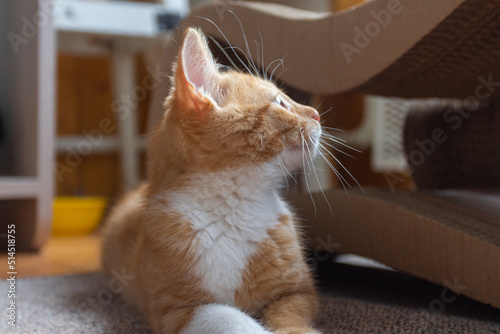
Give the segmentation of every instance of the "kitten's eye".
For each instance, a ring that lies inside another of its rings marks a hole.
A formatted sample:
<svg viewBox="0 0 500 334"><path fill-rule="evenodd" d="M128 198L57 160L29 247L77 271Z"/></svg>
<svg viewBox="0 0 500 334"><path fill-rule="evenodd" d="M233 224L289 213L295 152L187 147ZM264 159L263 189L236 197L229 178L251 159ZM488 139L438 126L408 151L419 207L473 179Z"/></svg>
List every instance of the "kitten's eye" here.
<svg viewBox="0 0 500 334"><path fill-rule="evenodd" d="M279 95L277 95L272 102L279 105L287 110L290 110L290 105Z"/></svg>

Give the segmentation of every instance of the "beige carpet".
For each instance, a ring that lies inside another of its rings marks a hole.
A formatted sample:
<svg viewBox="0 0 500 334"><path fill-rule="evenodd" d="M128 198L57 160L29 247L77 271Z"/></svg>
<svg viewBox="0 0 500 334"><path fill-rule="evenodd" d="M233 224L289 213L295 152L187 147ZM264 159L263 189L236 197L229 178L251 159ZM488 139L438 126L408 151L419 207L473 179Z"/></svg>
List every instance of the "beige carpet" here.
<svg viewBox="0 0 500 334"><path fill-rule="evenodd" d="M440 302L443 292L443 288L406 275L395 272L340 264L331 265L331 257L324 256L319 270L328 282L320 281L322 289L322 308L318 324L325 333L359 334L366 333L427 333L500 333L500 310L473 301L461 296L448 303ZM141 317L132 310L126 307L121 299L111 294L107 288L108 280L100 273L26 279L18 279L16 289L17 327L9 328L5 315L0 326L0 333L33 333L76 334L111 333L115 334L136 333L149 333L144 327ZM6 297L8 287L5 281L0 283L0 291L6 291L0 306L5 314L8 301ZM445 291L444 300L453 299L453 292ZM432 310L432 305L445 307Z"/></svg>

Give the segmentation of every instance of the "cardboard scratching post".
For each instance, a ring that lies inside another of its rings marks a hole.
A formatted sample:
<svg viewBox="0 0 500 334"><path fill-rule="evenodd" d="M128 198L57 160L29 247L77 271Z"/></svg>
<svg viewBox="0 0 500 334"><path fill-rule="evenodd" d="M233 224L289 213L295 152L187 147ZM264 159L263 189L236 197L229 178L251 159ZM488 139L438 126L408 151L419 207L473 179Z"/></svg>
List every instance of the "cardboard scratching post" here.
<svg viewBox="0 0 500 334"><path fill-rule="evenodd" d="M298 210L299 216L305 218L307 223L305 229L313 249L327 245L335 245L335 249L325 249L325 251L343 253L352 253L374 259L396 269L446 287L455 292L500 308L500 196L489 193L483 193L468 191L439 191L431 192L409 191L395 191L369 190L364 194L356 191L350 192L348 197L342 189L325 192L334 214L329 211L322 194L312 194L318 209L316 213L309 194L301 194L290 197L291 202Z"/></svg>
<svg viewBox="0 0 500 334"><path fill-rule="evenodd" d="M349 91L354 91L365 94L406 97L445 97L464 98L476 95L476 88L491 80L500 81L500 53L498 49L500 38L496 31L500 30L500 0L449 0L445 1L425 0L373 0L340 12L328 13L311 12L276 4L246 1L216 1L212 4L194 8L191 14L180 23L179 28L164 44L161 67L163 73L169 73L183 35L183 27L196 26L223 44L228 45L222 33L232 45L246 51L246 44L236 15L243 25L253 60L262 68L274 68L278 59L284 58L285 66L290 68L280 76L280 80L290 86L305 92L316 94L332 94ZM156 124L162 113L162 103L170 86L168 80L162 80L154 100L149 126ZM500 89L493 89L488 99L500 98Z"/></svg>
<svg viewBox="0 0 500 334"><path fill-rule="evenodd" d="M279 77L287 85L309 93L326 94L354 91L359 93L410 98L429 97L450 97L464 99L474 102L500 98L500 54L498 47L500 43L500 0L372 0L362 5L337 13L315 13L269 3L222 1L203 7L195 8L180 26L195 26L225 45L230 44L247 51L239 19L244 29L253 61L261 68L273 67L285 56L285 66L290 68ZM450 288L479 301L500 307L500 201L498 196L465 191L447 192L388 192L373 190L366 193L352 192L348 196L342 191L329 191L327 196L333 209L333 217L321 194L313 194L319 211L314 212L308 193L296 195L292 200L307 223L308 235L313 241L328 235L340 246L336 251L353 253L372 258L400 270ZM161 67L162 72L169 72L182 38L183 29L178 29L165 44ZM170 82L163 80L154 95L149 124L150 130L158 123L163 112L161 104L168 92Z"/></svg>

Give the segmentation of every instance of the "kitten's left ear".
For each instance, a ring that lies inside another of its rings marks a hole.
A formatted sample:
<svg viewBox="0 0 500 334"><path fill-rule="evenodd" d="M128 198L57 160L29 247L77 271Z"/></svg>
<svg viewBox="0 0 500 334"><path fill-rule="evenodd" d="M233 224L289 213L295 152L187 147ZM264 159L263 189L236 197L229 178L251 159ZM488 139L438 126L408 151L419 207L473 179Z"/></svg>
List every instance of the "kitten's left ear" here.
<svg viewBox="0 0 500 334"><path fill-rule="evenodd" d="M186 32L184 40L177 62L175 81L175 90L178 103L184 111L193 111L200 116L204 116L214 105L218 105L220 101L219 85L220 75L217 69L217 65L213 59L206 42L202 34L194 29L190 28Z"/></svg>

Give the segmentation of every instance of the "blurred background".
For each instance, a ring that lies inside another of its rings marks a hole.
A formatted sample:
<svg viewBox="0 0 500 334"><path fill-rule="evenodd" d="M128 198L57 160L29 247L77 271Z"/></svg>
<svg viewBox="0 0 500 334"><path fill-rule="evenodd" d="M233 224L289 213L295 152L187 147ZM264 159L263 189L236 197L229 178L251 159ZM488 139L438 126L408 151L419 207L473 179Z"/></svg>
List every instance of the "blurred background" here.
<svg viewBox="0 0 500 334"><path fill-rule="evenodd" d="M63 51L58 53L57 100L57 134L61 140L70 136L81 136L83 132L99 128L99 122L104 118L114 119L112 104L115 99L113 91L112 60L108 55L80 55ZM56 192L58 196L100 196L113 197L121 193L123 174L120 168L119 152L109 147L84 157L81 164L69 173L65 173L61 179L56 181ZM324 117L326 125L348 131L361 127L366 105L364 97L350 94L342 94L334 96L317 96L312 99L320 105L322 112L332 108ZM362 185L388 186L383 171L374 171L371 167L371 157L372 149L368 142L361 142L356 146L361 146L362 153L356 155L357 160L342 156L338 157ZM314 10L341 10L362 2L364 0L336 0L318 1L283 1L287 4ZM137 102L137 132L143 136L147 130L148 107L151 101L151 91L145 89L145 93ZM148 76L146 55L141 51L134 55L136 84L141 85L143 79ZM59 141L57 159L63 165L68 152L63 141ZM140 156L141 161L139 172L142 178L144 171L144 155L141 149ZM109 135L117 136L117 126ZM190 1L191 4L198 4L204 1ZM333 178L333 186L340 186Z"/></svg>
<svg viewBox="0 0 500 334"><path fill-rule="evenodd" d="M34 257L30 268L52 268L57 272L65 272L58 260L67 253L69 266L97 268L98 264L99 238L95 233L110 206L127 190L136 186L145 175L145 144L147 139L149 111L152 103L158 103L153 93L155 81L166 80L157 66L165 37L191 8L209 0L121 1L91 0L40 0L40 10L36 3L26 0L1 4L1 29L10 37L3 41L2 65L2 102L0 114L4 143L0 145L0 207L2 211L2 236L9 224L18 222L19 250L37 250L49 240L41 255L53 253L43 260ZM405 100L376 98L352 94L342 94L331 96L305 96L289 87L290 95L319 109L325 126L340 129L336 134L356 150L343 149L353 157L331 151L336 157L331 162L349 185L343 183L326 165L320 166L319 183L314 175L308 180L312 191L333 188L374 186L381 188L412 188L402 147L402 129L408 105ZM348 10L365 0L282 1L284 4L318 12ZM76 265L72 259L82 254L82 248L90 252L87 259ZM88 239L50 239L49 235L72 238L85 235ZM26 99L27 88L37 93ZM53 15L52 20L44 21L44 15ZM79 243L83 244L79 250L72 246Z"/></svg>

